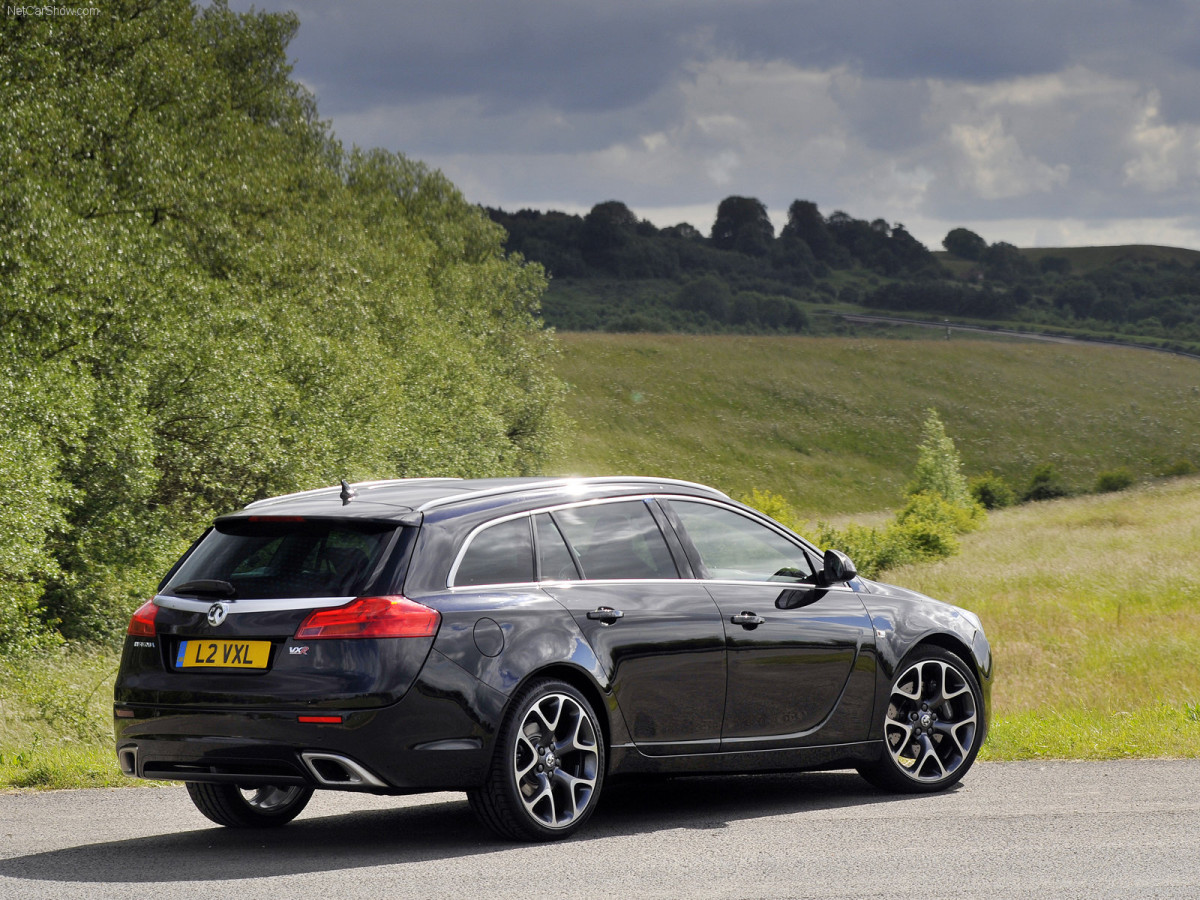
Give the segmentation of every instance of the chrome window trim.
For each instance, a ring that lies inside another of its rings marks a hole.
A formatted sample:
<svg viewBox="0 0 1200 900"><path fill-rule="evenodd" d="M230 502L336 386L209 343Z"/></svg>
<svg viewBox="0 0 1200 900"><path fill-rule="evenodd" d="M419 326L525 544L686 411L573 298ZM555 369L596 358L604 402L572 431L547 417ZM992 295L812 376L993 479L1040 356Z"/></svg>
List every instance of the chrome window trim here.
<svg viewBox="0 0 1200 900"><path fill-rule="evenodd" d="M229 614L284 611L302 609L330 608L344 605L355 600L356 596L333 597L233 599L218 597L206 600L178 597L167 594L156 594L152 600L155 605L163 608L192 613L205 613L217 602L225 604Z"/></svg>
<svg viewBox="0 0 1200 900"><path fill-rule="evenodd" d="M446 581L446 589L467 588L474 589L504 587L552 582L503 582L487 585L457 586L454 581L463 556L478 533L492 526L523 517L530 517L531 532L535 531L532 517L538 514L611 503L636 501L677 500L703 503L741 515L768 528L793 544L799 539L800 547L820 555L820 551L813 545L764 516L760 519L748 514L745 510L715 498L706 498L683 494L633 494L624 496L561 502L543 507L504 515L479 524L469 532L455 557ZM674 578L652 579L594 579L584 578L561 583L597 583L664 582L697 581L701 583L767 584L788 584L785 582L772 582L755 580L735 581L720 579L696 579ZM642 479L650 483L692 484L668 479ZM719 495L732 503L730 497ZM621 484L630 479L620 479Z"/></svg>
<svg viewBox="0 0 1200 900"><path fill-rule="evenodd" d="M530 517L531 534L536 532L532 517L541 513L552 513L558 510L580 508L605 504L636 501L645 503L659 495L633 495L564 502L545 507L505 515L483 522L469 532L458 552L447 578L446 588L467 587L507 586L519 583L503 582L493 585L458 586L454 583L461 561L478 533L491 527L522 517ZM619 581L667 581L676 582L682 580L678 577L661 579L622 579ZM585 577L568 583L596 582L600 580ZM575 551L564 533L563 538L573 555ZM670 551L664 534L664 546ZM535 545L534 549L536 554L536 536L534 536ZM527 582L535 585L541 582Z"/></svg>
<svg viewBox="0 0 1200 900"><path fill-rule="evenodd" d="M507 582L473 585L448 585L446 590L455 593L489 591L519 588L528 590L549 587L560 588L590 585L665 584L677 584L775 587L781 590L805 590L838 591L853 594L858 593L844 583L825 586L820 586L804 582L794 582L726 579L676 578L653 579L638 578L634 579L595 579L547 580L535 582Z"/></svg>

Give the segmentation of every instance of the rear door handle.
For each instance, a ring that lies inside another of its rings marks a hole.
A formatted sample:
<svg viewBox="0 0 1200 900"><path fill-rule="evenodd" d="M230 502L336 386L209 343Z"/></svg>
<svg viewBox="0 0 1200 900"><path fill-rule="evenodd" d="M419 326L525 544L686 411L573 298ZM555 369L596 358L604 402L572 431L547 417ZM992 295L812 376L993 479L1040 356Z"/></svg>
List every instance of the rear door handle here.
<svg viewBox="0 0 1200 900"><path fill-rule="evenodd" d="M765 623L765 619L751 612L745 611L731 617L732 623L741 625L748 628L751 628Z"/></svg>
<svg viewBox="0 0 1200 900"><path fill-rule="evenodd" d="M597 620L607 624L610 624L623 617L624 613L620 610L609 607L603 606L587 613L588 620Z"/></svg>

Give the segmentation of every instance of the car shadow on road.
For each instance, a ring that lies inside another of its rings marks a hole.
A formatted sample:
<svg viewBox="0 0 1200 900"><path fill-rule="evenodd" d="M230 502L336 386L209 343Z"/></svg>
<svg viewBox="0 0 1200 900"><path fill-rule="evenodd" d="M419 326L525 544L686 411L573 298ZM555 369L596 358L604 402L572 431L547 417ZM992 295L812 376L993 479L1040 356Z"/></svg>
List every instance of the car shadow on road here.
<svg viewBox="0 0 1200 900"><path fill-rule="evenodd" d="M214 827L132 839L93 843L0 860L0 876L23 879L88 883L129 883L234 880L422 862L501 852L512 849L515 845L497 838L477 822L464 799L299 819L281 829L243 830ZM595 815L573 842L586 842L679 829L719 829L739 820L884 803L904 803L905 797L879 792L850 772L738 776L714 776L619 782L609 785Z"/></svg>

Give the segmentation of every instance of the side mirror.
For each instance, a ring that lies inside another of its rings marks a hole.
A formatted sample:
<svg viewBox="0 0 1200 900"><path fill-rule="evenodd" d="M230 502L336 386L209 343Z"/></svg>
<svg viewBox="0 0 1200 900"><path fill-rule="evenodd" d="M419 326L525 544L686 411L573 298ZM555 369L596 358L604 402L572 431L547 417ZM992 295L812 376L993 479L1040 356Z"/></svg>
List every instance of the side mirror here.
<svg viewBox="0 0 1200 900"><path fill-rule="evenodd" d="M825 585L848 582L857 576L857 570L851 559L843 552L833 549L829 549L825 551L823 563L822 581Z"/></svg>

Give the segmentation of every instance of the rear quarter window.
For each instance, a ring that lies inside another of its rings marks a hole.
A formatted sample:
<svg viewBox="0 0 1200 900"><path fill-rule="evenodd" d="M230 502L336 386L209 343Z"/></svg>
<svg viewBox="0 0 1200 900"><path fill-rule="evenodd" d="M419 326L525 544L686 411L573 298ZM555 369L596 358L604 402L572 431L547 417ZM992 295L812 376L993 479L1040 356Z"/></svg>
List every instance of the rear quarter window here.
<svg viewBox="0 0 1200 900"><path fill-rule="evenodd" d="M471 538L452 578L454 586L467 586L534 582L533 546L528 515L483 528Z"/></svg>

